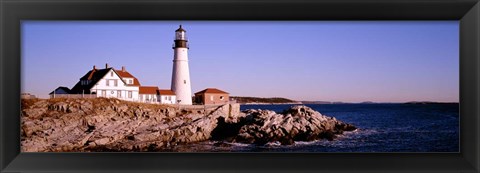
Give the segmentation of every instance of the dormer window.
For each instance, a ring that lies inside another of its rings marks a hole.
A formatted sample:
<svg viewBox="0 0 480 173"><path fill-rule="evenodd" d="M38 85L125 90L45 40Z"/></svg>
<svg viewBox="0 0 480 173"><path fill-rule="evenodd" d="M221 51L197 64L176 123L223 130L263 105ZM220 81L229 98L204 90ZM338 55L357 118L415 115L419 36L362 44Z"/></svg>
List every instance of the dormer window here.
<svg viewBox="0 0 480 173"><path fill-rule="evenodd" d="M90 81L88 80L81 80L81 85L88 85Z"/></svg>

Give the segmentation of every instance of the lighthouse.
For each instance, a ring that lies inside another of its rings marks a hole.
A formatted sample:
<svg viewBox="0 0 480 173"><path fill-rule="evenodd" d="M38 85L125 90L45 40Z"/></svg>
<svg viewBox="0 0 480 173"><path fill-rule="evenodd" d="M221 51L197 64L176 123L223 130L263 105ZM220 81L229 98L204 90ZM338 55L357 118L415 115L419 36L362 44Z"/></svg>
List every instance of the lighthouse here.
<svg viewBox="0 0 480 173"><path fill-rule="evenodd" d="M175 92L178 104L187 105L192 105L191 81L190 80L188 60L188 47L187 43L188 41L186 37L186 30L183 29L181 25L175 32L175 37L173 49L174 49L173 68L172 74L171 91Z"/></svg>

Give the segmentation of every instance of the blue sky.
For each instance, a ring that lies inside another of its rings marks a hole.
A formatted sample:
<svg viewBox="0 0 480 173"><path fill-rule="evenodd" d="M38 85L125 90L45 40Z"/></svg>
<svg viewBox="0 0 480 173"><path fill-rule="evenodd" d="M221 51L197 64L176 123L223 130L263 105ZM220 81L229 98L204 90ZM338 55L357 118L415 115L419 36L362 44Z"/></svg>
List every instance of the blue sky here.
<svg viewBox="0 0 480 173"><path fill-rule="evenodd" d="M234 21L86 21L22 21L22 92L28 92L44 98L54 89L59 86L72 87L92 66L103 67L106 63L116 68L126 65L127 70L139 79L142 85L170 88L173 53L172 47L174 32L181 23L186 30L190 45L189 56L190 71L193 93L208 87L220 88L236 96L284 97L296 100L312 100L358 102L366 101L385 102L426 101L459 102L459 21L272 21Z"/></svg>

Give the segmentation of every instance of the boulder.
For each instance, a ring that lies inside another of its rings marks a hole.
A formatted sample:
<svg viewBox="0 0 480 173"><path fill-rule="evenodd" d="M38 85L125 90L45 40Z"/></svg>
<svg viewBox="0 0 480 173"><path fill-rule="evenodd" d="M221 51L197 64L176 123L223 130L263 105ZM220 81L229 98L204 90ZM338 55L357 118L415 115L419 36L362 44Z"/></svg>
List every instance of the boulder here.
<svg viewBox="0 0 480 173"><path fill-rule="evenodd" d="M239 142L260 144L261 145L271 142L279 142L283 145L288 145L293 144L293 140L300 141L309 141L321 139L333 140L335 138L335 134L340 134L344 131L352 131L356 129L354 125L344 123L333 118L325 116L318 112L306 106L294 106L278 114L272 111L264 110L246 110L243 112L252 118L246 119L245 125L241 127L238 134L233 141Z"/></svg>

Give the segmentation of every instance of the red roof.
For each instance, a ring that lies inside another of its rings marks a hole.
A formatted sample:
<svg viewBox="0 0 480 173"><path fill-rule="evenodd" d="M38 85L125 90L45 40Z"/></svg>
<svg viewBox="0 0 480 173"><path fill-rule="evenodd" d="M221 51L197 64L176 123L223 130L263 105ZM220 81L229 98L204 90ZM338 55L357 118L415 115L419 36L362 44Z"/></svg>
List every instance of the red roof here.
<svg viewBox="0 0 480 173"><path fill-rule="evenodd" d="M127 82L127 86L140 86L141 84L140 85L139 80L132 75L127 71L117 70L114 69L117 74L122 78L133 78L133 84L128 84Z"/></svg>
<svg viewBox="0 0 480 173"><path fill-rule="evenodd" d="M158 87L154 86L140 86L139 89L139 94L158 94Z"/></svg>
<svg viewBox="0 0 480 173"><path fill-rule="evenodd" d="M94 69L90 71L89 70L89 75L87 76L87 80L91 80L92 79L94 74L94 73L98 70Z"/></svg>
<svg viewBox="0 0 480 173"><path fill-rule="evenodd" d="M130 73L126 71L118 70L114 69L117 73L119 76L124 77L134 78L134 76L130 74Z"/></svg>
<svg viewBox="0 0 480 173"><path fill-rule="evenodd" d="M158 90L161 96L162 95L175 95L175 93L173 91L169 90Z"/></svg>
<svg viewBox="0 0 480 173"><path fill-rule="evenodd" d="M194 94L207 93L223 94L230 94L226 92L215 88L208 88L206 89L205 89Z"/></svg>

